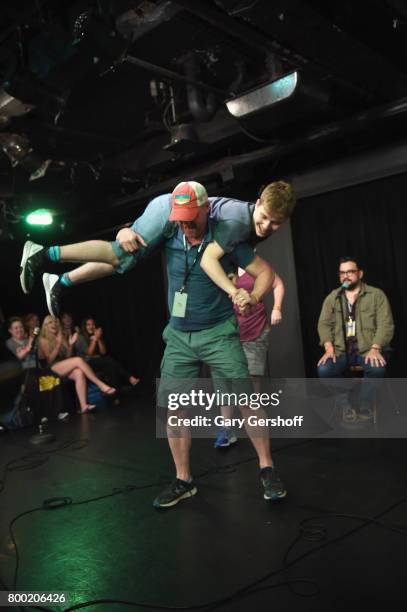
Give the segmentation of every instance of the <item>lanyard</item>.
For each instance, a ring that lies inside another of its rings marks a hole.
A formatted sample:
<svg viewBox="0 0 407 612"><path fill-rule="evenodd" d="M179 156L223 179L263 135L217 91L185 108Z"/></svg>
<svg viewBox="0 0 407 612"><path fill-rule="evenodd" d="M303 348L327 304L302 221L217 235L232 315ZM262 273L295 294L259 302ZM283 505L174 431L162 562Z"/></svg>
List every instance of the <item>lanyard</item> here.
<svg viewBox="0 0 407 612"><path fill-rule="evenodd" d="M183 283L179 293L183 293L188 279L195 265L204 246L205 242L205 237L200 244L193 262L192 263L191 267L189 267L188 260L188 251L185 234L183 236L183 242L185 258L185 270Z"/></svg>

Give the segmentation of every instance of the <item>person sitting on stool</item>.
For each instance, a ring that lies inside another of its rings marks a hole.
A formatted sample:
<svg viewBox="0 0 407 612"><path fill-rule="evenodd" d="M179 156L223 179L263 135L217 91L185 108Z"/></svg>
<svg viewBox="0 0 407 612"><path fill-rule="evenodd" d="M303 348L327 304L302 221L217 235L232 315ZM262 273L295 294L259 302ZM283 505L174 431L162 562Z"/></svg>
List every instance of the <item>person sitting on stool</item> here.
<svg viewBox="0 0 407 612"><path fill-rule="evenodd" d="M388 349L394 333L394 326L391 308L388 299L382 290L362 282L363 272L355 257L342 257L339 263L339 279L341 286L330 293L324 300L318 323L318 332L321 344L326 351L317 364L318 376L322 378L331 378L342 377L351 366L360 366L363 370L363 378L375 379L384 377L386 372L386 361L383 355ZM353 421L368 421L372 419L372 409L376 386L372 384L364 384L361 390L359 413L355 413L350 404L348 392L337 393L337 402L344 415L344 420Z"/></svg>

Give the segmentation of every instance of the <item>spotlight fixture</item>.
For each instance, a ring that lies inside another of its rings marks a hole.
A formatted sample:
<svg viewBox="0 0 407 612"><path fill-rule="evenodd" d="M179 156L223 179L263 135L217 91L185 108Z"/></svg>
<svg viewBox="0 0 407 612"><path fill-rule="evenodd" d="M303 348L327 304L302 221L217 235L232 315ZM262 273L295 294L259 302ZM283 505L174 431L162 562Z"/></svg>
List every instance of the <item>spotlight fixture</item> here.
<svg viewBox="0 0 407 612"><path fill-rule="evenodd" d="M29 225L44 226L52 225L53 221L52 211L45 209L38 209L33 211L26 216L26 221Z"/></svg>
<svg viewBox="0 0 407 612"><path fill-rule="evenodd" d="M24 136L18 134L4 133L0 135L0 145L4 152L9 158L13 167L19 165L31 174L29 178L30 181L38 179L44 176L52 160L45 160L40 157L34 152L28 139Z"/></svg>
<svg viewBox="0 0 407 612"><path fill-rule="evenodd" d="M227 101L226 106L230 114L238 120L245 127L263 133L278 130L298 120L314 116L321 116L326 110L329 103L330 93L324 89L322 85L309 77L294 71Z"/></svg>

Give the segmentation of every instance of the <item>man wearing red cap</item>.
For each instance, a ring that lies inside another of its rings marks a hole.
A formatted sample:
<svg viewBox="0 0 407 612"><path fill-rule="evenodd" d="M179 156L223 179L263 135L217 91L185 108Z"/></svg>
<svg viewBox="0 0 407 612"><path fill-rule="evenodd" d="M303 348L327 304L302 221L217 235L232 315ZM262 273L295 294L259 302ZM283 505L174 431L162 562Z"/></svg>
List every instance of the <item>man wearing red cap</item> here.
<svg viewBox="0 0 407 612"><path fill-rule="evenodd" d="M116 273L125 273L150 254L176 230L177 214L193 215L193 211L209 202L211 220L216 220L216 229L213 242L206 249L201 262L202 267L214 282L233 297L237 290L223 272L218 260L225 254L232 251L237 244L244 242L254 243L264 239L277 230L293 211L295 203L295 195L290 185L282 181L271 183L264 189L255 204L234 199L214 197L208 198L205 188L196 181L181 182L173 192L153 199L131 227L120 230L114 242L96 240L64 246L55 246L48 249L29 241L25 245L22 259L20 280L24 293L30 293L36 274L45 269L48 262L88 262L78 268L60 276L44 274L43 279L48 308L52 315L58 316L60 293L67 287Z"/></svg>
<svg viewBox="0 0 407 612"><path fill-rule="evenodd" d="M209 204L205 190L201 185L190 182L178 186L173 193L171 213L163 217L163 230L167 237L157 236L157 244L161 241L166 254L168 283L168 306L171 314L170 321L163 333L166 346L161 366L161 380L168 381L199 378L201 361L210 366L213 376L218 380L249 380L247 362L240 343L238 327L231 301L226 293L218 288L205 273L199 264L204 251L215 239L218 223ZM197 489L191 475L189 460L191 441L190 431L182 428L183 436L171 435L173 427L169 427L169 443L176 470L176 478L154 501L155 508L168 508L197 493ZM222 258L222 269L225 274L238 266L243 268L256 279L250 296L243 296L243 303L258 303L271 287L274 279L274 272L268 264L254 253L253 249L246 244L240 244ZM248 427L247 432L257 452L264 499L274 501L285 497L286 490L273 465L269 440L263 429L262 435ZM120 244L95 242L59 247L60 259L72 260L77 252L87 248L94 249L90 258L100 257L104 262L114 266L125 265L120 259ZM37 249L30 257L52 258L56 254L51 250L36 245ZM246 423L251 411L249 406L239 406ZM229 280L236 300L240 300L233 283ZM26 273L25 282L30 277Z"/></svg>

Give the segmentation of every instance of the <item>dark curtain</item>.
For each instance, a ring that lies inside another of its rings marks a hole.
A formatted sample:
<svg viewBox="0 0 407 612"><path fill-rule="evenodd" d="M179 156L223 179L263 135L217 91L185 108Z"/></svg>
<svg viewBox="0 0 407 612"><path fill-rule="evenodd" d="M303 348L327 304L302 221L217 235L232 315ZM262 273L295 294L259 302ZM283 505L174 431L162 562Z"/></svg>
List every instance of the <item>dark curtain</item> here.
<svg viewBox="0 0 407 612"><path fill-rule="evenodd" d="M407 285L406 267L407 261L407 175L403 174L361 185L301 200L292 219L292 226L302 328L307 376L316 376L316 364L323 351L319 344L317 323L323 300L332 289L339 286L338 273L338 261L341 256L351 255L357 258L364 270L366 283L383 289L391 303L396 329L392 344L393 350L388 374L393 377L406 377Z"/></svg>

